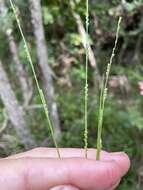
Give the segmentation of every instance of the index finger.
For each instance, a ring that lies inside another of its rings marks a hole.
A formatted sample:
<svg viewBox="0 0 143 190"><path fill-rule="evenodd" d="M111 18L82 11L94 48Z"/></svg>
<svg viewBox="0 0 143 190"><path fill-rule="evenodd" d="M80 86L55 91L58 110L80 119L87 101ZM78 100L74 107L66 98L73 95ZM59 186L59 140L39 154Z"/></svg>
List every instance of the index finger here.
<svg viewBox="0 0 143 190"><path fill-rule="evenodd" d="M70 184L80 189L85 190L103 190L108 189L117 183L124 174L126 168L126 173L129 166L124 167L124 162L127 162L126 157L119 156L117 160L114 160L114 156L111 161L97 161L88 159L78 158L66 158L62 159L46 158L31 158L9 159L5 159L0 162L0 167L3 172L0 178L1 187L6 187L8 188L15 187L15 190L23 189L42 190L46 190L55 186L66 185ZM5 189L7 188L2 188Z"/></svg>

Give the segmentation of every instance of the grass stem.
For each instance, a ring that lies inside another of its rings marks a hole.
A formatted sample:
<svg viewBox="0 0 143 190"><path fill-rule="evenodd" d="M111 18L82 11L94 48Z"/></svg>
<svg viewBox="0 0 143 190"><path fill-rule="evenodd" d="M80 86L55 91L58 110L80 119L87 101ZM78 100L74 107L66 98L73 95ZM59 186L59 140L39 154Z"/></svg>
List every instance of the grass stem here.
<svg viewBox="0 0 143 190"><path fill-rule="evenodd" d="M106 73L105 80L105 82L103 78L103 84L101 90L100 100L99 111L98 122L98 126L97 143L97 147L96 160L100 160L100 154L102 147L102 136L103 120L104 112L106 97L107 97L108 87L107 88L110 72L111 68L114 56L115 56L115 51L116 49L119 36L119 32L121 23L122 17L119 17L117 29L116 33L116 37L114 46L112 52L109 63L108 62Z"/></svg>
<svg viewBox="0 0 143 190"><path fill-rule="evenodd" d="M86 54L85 73L85 107L84 114L85 112L84 120L85 124L84 133L84 140L85 146L84 144L85 152L85 158L87 158L88 154L87 156L88 150L88 67L89 51L89 43L88 39L89 31L89 0L86 0L86 51L85 49Z"/></svg>
<svg viewBox="0 0 143 190"><path fill-rule="evenodd" d="M24 48L26 55L31 67L33 74L37 87L41 100L42 104L43 104L44 110L48 124L52 137L53 141L57 151L58 157L61 158L60 155L60 153L58 145L56 141L55 134L54 136L54 131L51 121L49 117L49 113L44 94L41 88L40 87L36 74L32 59L30 53L27 42L26 41L23 31L21 26L20 21L17 14L16 8L12 0L8 0L10 1L10 4L12 9L17 23L21 36L24 43Z"/></svg>

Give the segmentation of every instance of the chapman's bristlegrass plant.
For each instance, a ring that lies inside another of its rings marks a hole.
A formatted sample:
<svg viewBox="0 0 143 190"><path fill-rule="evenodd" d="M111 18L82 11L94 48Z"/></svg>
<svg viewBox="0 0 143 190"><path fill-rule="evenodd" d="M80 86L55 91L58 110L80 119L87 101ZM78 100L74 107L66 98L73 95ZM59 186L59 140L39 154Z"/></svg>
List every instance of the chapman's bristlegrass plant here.
<svg viewBox="0 0 143 190"><path fill-rule="evenodd" d="M50 121L49 115L48 106L47 106L45 97L43 91L40 86L36 75L35 69L33 64L32 57L31 57L27 42L22 29L20 22L20 20L17 14L16 8L12 0L9 0L10 2L11 7L13 11L17 24L22 38L24 45L24 49L28 60L32 70L33 74L37 87L41 100L44 110L45 114L48 124L48 126L50 130L54 144L56 148L58 157L61 158L60 155L60 153L58 145L56 141L55 134L54 136L54 131L51 120Z"/></svg>
<svg viewBox="0 0 143 190"><path fill-rule="evenodd" d="M105 79L103 77L103 84L101 88L100 100L99 107L98 125L97 144L97 148L96 159L99 160L100 160L100 154L102 147L102 133L103 123L103 119L105 104L106 99L108 90L108 86L107 88L110 72L111 68L114 56L115 56L115 51L116 49L119 36L119 32L121 23L122 17L119 17L117 29L116 33L116 37L114 46L112 52L109 63L108 63L106 72Z"/></svg>
<svg viewBox="0 0 143 190"><path fill-rule="evenodd" d="M120 25L121 23L122 18L120 16L118 23L115 42L110 59L109 63L107 67L105 78L103 78L101 90L99 106L98 126L97 143L97 148L96 159L100 161L100 154L102 147L102 137L103 119L104 111L108 88L107 87L110 73L111 67L115 53L119 36ZM24 45L24 49L27 56L27 58L31 67L33 74L37 87L41 100L50 131L56 148L58 157L61 158L59 148L55 138L54 131L51 120L50 121L49 115L48 106L47 106L45 97L43 91L40 87L36 74L35 70L30 53L27 42L24 35L20 22L20 20L17 14L16 8L12 0L9 0L12 9L18 26ZM86 40L85 38L86 43L85 52L86 56L85 63L85 95L84 99L85 103L84 112L84 123L85 121L84 130L84 140L85 158L89 157L88 156L88 70L89 50L89 0L86 0Z"/></svg>
<svg viewBox="0 0 143 190"><path fill-rule="evenodd" d="M87 156L88 150L88 66L89 50L89 42L88 38L89 32L89 2L90 1L86 0L86 37L85 41L86 41L85 51L86 55L85 72L85 101L84 99L85 103L85 107L84 114L85 112L84 120L85 124L84 131L84 142L85 146L84 144L85 154L85 158L87 158L88 154Z"/></svg>

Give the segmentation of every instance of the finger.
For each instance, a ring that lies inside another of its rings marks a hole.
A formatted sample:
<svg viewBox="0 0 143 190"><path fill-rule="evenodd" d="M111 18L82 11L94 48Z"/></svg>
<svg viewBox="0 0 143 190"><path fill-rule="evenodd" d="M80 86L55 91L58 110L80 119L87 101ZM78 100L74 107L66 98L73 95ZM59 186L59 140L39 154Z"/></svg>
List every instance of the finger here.
<svg viewBox="0 0 143 190"><path fill-rule="evenodd" d="M123 176L125 171L122 170L123 167L118 163L119 159L116 161L97 161L85 159L78 158L54 159L44 159L46 158L40 159L36 158L30 159L26 159L22 159L6 160L1 161L0 167L3 172L0 178L0 183L2 187L9 184L9 188L13 186L15 190L23 189L42 190L46 190L55 186L66 185L71 184L76 187L83 190L103 190L108 189L114 185ZM6 181L2 179L7 179L7 184ZM22 186L26 185L26 187Z"/></svg>
<svg viewBox="0 0 143 190"><path fill-rule="evenodd" d="M55 148L35 148L35 149L28 151L24 153L22 153L8 157L9 158L13 158L11 159L18 158L28 157L37 158L58 158L57 151ZM113 159L118 161L119 158L119 163L122 162L121 165L121 166L124 171L124 175L130 166L130 161L127 155L124 153L123 152L111 153L105 151L101 151L101 160L104 161L111 160ZM72 148L60 148L60 154L62 158L80 157L81 158L85 157L85 151L84 149ZM88 158L90 159L94 159L95 161L96 155L96 149L88 149ZM123 159L123 160L121 159L122 157ZM125 161L126 159L126 163Z"/></svg>
<svg viewBox="0 0 143 190"><path fill-rule="evenodd" d="M80 190L80 189L70 185L66 185L68 186L58 186L48 189L51 190Z"/></svg>
<svg viewBox="0 0 143 190"><path fill-rule="evenodd" d="M35 148L35 149L28 151L24 153L22 153L8 157L9 158L13 158L11 159L18 158L22 158L26 157L35 158L58 158L57 151L55 148ZM128 157L125 153L121 152L110 153L105 151L101 151L101 160L104 161L113 160L113 159L117 161L124 172L125 175L130 166L130 161ZM72 148L61 148L60 151L61 157L64 158L78 157L82 158L85 157L85 151L84 149ZM96 149L88 149L88 158L90 159L94 159L95 161L96 153Z"/></svg>
<svg viewBox="0 0 143 190"><path fill-rule="evenodd" d="M126 156L128 155L122 152L118 152L120 153L117 152L115 153L110 153L110 157L111 156L113 160L115 160L117 164L118 164L122 171L123 175L125 175L129 169L130 167L130 161L128 156Z"/></svg>
<svg viewBox="0 0 143 190"><path fill-rule="evenodd" d="M18 158L29 157L42 158L40 157L45 158L58 158L57 151L55 148L35 148L35 149L28 151L24 153L22 153L8 157L9 158ZM84 149L72 148L60 148L60 154L62 158L77 157L79 157L84 158L85 156L85 151ZM94 149L88 149L88 158L91 159L95 159L96 157L96 150ZM110 160L110 153L109 153L105 151L101 151L101 159L104 160Z"/></svg>

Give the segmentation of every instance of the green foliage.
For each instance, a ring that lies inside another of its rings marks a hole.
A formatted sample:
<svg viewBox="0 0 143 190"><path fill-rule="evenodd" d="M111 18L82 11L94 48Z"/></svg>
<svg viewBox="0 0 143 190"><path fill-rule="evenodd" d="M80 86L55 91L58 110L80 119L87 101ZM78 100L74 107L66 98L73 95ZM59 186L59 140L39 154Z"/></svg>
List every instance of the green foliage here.
<svg viewBox="0 0 143 190"><path fill-rule="evenodd" d="M45 6L44 6L42 10L43 10L43 16L45 26L46 25L55 23L54 22L54 18L50 11L49 12L49 8Z"/></svg>
<svg viewBox="0 0 143 190"><path fill-rule="evenodd" d="M7 9L6 8L3 12L2 14L1 12L0 21L0 25L4 27L2 27L0 28L0 32L5 32L7 29L12 28L13 28L13 24L12 26L13 22L13 15L7 11L9 10Z"/></svg>
<svg viewBox="0 0 143 190"><path fill-rule="evenodd" d="M142 151L143 143L143 114L142 110L143 102L143 98L140 94L138 84L139 81L143 81L143 60L142 51L143 37L142 33L143 29L142 18L142 1L128 1L124 6L124 10L118 11L117 7L121 7L121 0L113 0L109 1L105 0L91 0L89 5L90 11L90 22L89 41L95 54L101 75L105 73L106 65L109 60L114 43L116 31L117 15L123 16L123 25L119 37L119 42L117 48L117 52L113 64L110 75L117 77L121 75L126 76L129 84L129 91L126 91L125 83L122 88L119 84L115 89L110 87L104 112L103 123L104 124L102 141L104 149L111 151L124 151L128 153L132 161L132 167L128 174L121 183L119 190L129 190L136 189L138 183L137 172L137 168L143 160L143 155ZM76 23L72 15L68 0L43 0L42 3L43 20L45 28L45 32L47 43L47 48L49 55L49 62L52 68L58 106L63 137L59 145L65 147L84 147L83 139L84 135L84 90L85 72L84 67L85 63L84 50L82 46L82 40L78 32ZM27 62L27 58L23 49L23 44L10 9L8 9L5 15L0 18L1 29L0 34L0 55L4 63L4 66L8 72L10 81L13 86L16 93L19 97L20 94L15 76L15 66L10 54L6 37L4 32L9 26L13 27L15 37L21 61L28 70L32 79L33 77L31 70ZM89 88L88 115L89 136L88 139L89 147L95 147L95 143L97 134L98 114L98 107L99 103L95 91L94 80L94 70L89 66L88 80ZM38 109L30 111L26 111L27 115L27 119L34 135L40 145L46 139L48 139L48 146L53 146L52 140L49 134L49 129L45 130L47 123L42 109ZM26 1L20 0L16 0L19 10L19 16L20 16L25 35L28 40L34 66L38 70L36 62L37 58L35 48L35 40L33 34L32 26L30 20L29 7ZM13 137L8 145L7 138L3 140L7 147L7 151L0 150L1 154L7 154L24 149ZM81 17L84 24L85 21L85 3L80 0L76 0L75 10ZM42 104L35 86L31 104ZM61 85L59 81L70 79L71 86ZM3 106L1 103L0 121L2 123L4 119L2 114ZM10 124L7 133L15 137ZM74 61L70 62L66 61L67 56L71 60L74 56ZM95 18L97 17L98 26L94 25ZM38 74L38 80L42 78L40 72ZM9 3L7 0L6 4L9 8ZM93 17L93 12L97 16ZM61 56L64 57L61 62Z"/></svg>
<svg viewBox="0 0 143 190"><path fill-rule="evenodd" d="M72 45L76 46L80 46L82 44L82 40L80 35L76 33L71 33L70 35L69 33L68 39L69 37L69 41L70 41Z"/></svg>
<svg viewBox="0 0 143 190"><path fill-rule="evenodd" d="M129 3L127 2L123 5L125 10L128 12L134 12L132 11L136 10L143 5L143 4L142 0L133 0L133 2Z"/></svg>
<svg viewBox="0 0 143 190"><path fill-rule="evenodd" d="M76 79L80 81L85 80L85 71L83 65L79 65L79 67L77 68L73 68L73 72L71 73L73 73L73 77L77 78Z"/></svg>
<svg viewBox="0 0 143 190"><path fill-rule="evenodd" d="M138 107L135 106L130 108L128 114L129 112L129 118L131 123L131 127L132 126L139 128L141 130L143 130L143 118L141 114L141 112L140 112Z"/></svg>

